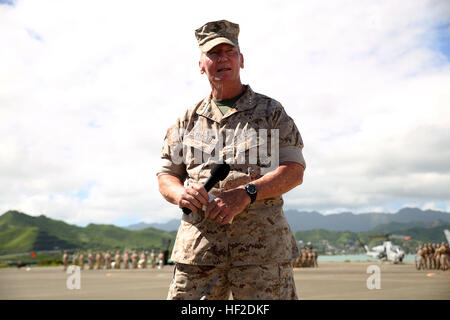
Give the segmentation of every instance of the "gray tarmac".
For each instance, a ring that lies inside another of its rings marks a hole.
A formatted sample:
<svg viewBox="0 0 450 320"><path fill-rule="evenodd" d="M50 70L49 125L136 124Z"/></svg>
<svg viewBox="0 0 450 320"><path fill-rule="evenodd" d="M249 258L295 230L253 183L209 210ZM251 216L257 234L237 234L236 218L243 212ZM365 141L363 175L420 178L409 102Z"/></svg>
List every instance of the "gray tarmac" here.
<svg viewBox="0 0 450 320"><path fill-rule="evenodd" d="M429 299L450 299L450 271L425 270L417 271L412 263L395 265L388 263L360 262L321 262L318 268L310 268L294 269L294 277L299 298L304 300L353 299L373 300L384 299L390 300ZM173 273L173 266L166 266L162 269L94 270L82 270L80 276L80 289L68 290L67 281L70 275L65 273L61 267L31 267L27 272L27 268L12 268L0 269L0 300L26 299L41 300L55 299L60 300L98 299L103 300L161 300L166 299L168 289ZM380 289L368 290L367 285L367 279L373 275L367 272L367 268L372 265L380 266Z"/></svg>

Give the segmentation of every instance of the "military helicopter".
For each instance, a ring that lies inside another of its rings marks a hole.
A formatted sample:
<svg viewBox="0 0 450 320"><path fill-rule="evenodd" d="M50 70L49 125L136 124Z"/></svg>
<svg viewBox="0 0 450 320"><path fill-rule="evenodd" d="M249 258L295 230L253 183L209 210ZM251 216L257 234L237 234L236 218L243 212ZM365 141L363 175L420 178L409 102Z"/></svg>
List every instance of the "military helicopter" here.
<svg viewBox="0 0 450 320"><path fill-rule="evenodd" d="M388 240L391 238L396 238L406 240L410 240L411 236L393 235L385 234L387 235L381 235L369 236L369 238L381 238L385 239L382 245L376 246L370 249L367 245L364 244L358 239L359 242L366 252L366 255L372 258L380 259L382 261L390 261L396 264L402 261L405 256L405 252L397 245L393 245L391 241Z"/></svg>

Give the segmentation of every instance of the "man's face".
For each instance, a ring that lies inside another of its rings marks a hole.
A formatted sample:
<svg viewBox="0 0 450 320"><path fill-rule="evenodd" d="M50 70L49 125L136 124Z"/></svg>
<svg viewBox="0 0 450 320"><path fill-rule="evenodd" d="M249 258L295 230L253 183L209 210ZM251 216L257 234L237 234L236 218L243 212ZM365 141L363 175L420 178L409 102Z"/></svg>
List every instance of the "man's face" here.
<svg viewBox="0 0 450 320"><path fill-rule="evenodd" d="M200 71L205 73L210 81L230 81L240 80L240 68L244 68L243 55L239 51L237 47L224 43L216 46L206 53L202 53L199 63Z"/></svg>

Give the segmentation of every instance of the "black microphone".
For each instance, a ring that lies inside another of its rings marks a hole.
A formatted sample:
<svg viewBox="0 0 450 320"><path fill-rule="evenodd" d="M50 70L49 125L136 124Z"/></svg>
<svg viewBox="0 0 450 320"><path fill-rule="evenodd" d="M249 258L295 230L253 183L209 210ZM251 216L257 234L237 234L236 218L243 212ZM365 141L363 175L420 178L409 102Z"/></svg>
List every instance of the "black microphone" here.
<svg viewBox="0 0 450 320"><path fill-rule="evenodd" d="M224 164L217 164L212 168L210 177L207 179L204 185L205 191L209 192L216 183L225 179L228 175L230 171L230 166L226 163L222 163ZM184 214L188 215L192 212L189 208L183 207L185 208L182 208Z"/></svg>

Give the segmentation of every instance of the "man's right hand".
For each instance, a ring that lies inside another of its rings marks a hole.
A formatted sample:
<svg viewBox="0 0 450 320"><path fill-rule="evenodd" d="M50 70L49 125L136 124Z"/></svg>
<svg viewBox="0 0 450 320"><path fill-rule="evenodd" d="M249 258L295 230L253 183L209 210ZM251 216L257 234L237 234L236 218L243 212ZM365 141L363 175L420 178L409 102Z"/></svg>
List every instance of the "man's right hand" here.
<svg viewBox="0 0 450 320"><path fill-rule="evenodd" d="M209 196L203 185L194 183L185 188L183 192L180 193L177 199L177 203L180 208L187 208L194 212L198 212L202 210L203 205L207 205L209 200Z"/></svg>

